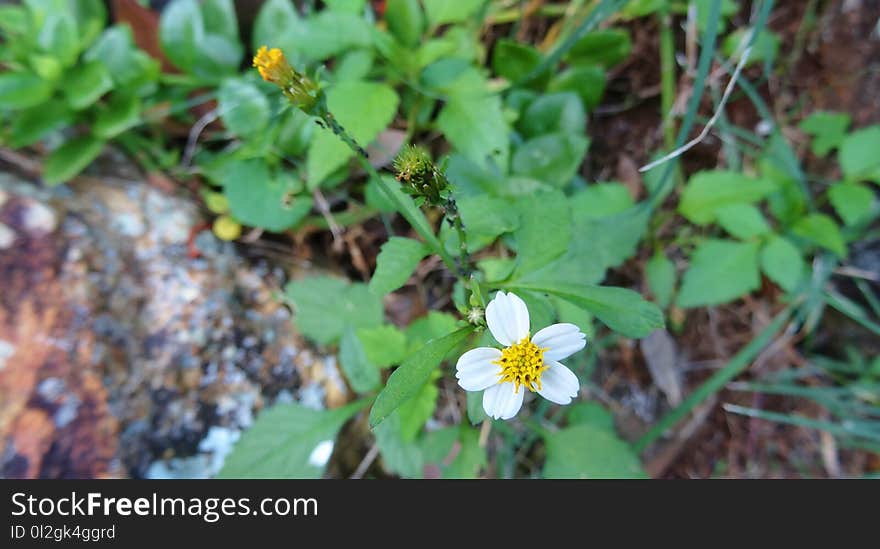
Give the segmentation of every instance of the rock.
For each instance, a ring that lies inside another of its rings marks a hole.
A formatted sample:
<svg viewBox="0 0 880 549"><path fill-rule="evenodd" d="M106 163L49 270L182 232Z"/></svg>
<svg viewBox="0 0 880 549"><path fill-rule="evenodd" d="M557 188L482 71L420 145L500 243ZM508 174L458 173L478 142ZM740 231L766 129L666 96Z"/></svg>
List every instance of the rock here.
<svg viewBox="0 0 880 549"><path fill-rule="evenodd" d="M248 264L237 255L235 245L214 238L195 205L184 198L168 195L132 177L80 177L73 183L48 190L0 172L0 318L0 470L5 477L174 476L175 471L196 476L215 475L240 431L248 427L261 407L278 394L319 405L336 405L350 397L332 359L308 347L292 326L289 311L274 298L289 273L264 263Z"/></svg>

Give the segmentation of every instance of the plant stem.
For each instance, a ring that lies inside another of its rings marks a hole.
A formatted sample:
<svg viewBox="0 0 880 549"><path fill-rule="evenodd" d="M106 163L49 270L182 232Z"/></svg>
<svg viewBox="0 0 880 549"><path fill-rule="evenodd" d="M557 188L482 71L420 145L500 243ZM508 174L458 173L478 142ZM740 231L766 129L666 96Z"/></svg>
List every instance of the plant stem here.
<svg viewBox="0 0 880 549"><path fill-rule="evenodd" d="M459 241L459 273L463 278L466 285L472 271L470 263L470 258L468 250L467 239L465 230L457 204L454 198L450 196L445 205L446 217L456 231Z"/></svg>
<svg viewBox="0 0 880 549"><path fill-rule="evenodd" d="M387 199L391 201L399 212L442 260L449 270L457 275L460 273L455 261L436 237L430 225L415 205L404 203L405 198L394 192L369 161L367 152L339 123L329 110L326 104L326 98L322 95L319 99L317 105L317 115L326 126L354 151L361 165L368 174L377 181L379 187Z"/></svg>
<svg viewBox="0 0 880 549"><path fill-rule="evenodd" d="M675 143L675 129L673 123L672 111L675 97L675 65L673 36L671 28L672 20L668 6L664 5L658 13L660 21L660 51L661 73L661 105L664 134L664 144L667 149L672 150Z"/></svg>

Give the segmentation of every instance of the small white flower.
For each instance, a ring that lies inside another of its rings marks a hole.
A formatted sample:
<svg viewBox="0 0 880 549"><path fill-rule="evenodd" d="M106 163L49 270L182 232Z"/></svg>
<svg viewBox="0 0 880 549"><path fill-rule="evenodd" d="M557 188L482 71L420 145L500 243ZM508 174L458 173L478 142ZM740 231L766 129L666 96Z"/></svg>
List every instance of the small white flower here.
<svg viewBox="0 0 880 549"><path fill-rule="evenodd" d="M468 391L484 391L483 404L486 414L495 419L511 419L521 408L525 391L521 387L532 391L557 404L569 404L579 391L579 381L573 372L558 361L563 359L584 348L586 344L585 336L576 325L568 323L555 324L540 330L531 338L529 313L526 305L516 294L499 291L488 305L485 312L488 328L497 342L506 347L501 350L489 347L480 347L464 353L456 364L456 377L460 386Z"/></svg>

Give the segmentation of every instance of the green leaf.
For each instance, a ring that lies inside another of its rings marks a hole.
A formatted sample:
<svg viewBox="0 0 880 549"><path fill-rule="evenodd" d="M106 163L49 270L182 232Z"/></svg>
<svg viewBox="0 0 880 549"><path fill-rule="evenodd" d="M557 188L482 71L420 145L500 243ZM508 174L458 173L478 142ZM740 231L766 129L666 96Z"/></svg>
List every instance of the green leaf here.
<svg viewBox="0 0 880 549"><path fill-rule="evenodd" d="M5 72L0 74L0 109L15 110L27 108L47 102L52 93L52 89L50 84L36 75L28 72Z"/></svg>
<svg viewBox="0 0 880 549"><path fill-rule="evenodd" d="M507 38L501 38L496 42L492 56L492 68L496 74L512 82L516 82L530 73L540 64L542 57L541 53L533 47Z"/></svg>
<svg viewBox="0 0 880 549"><path fill-rule="evenodd" d="M357 329L357 335L370 362L380 368L384 368L398 364L404 359L407 353L407 342L405 334L393 325L382 325L377 327Z"/></svg>
<svg viewBox="0 0 880 549"><path fill-rule="evenodd" d="M229 202L232 215L242 223L276 232L280 232L297 224L312 208L312 198L307 195L294 195L294 190L300 186L291 174L284 172L277 173L273 176L265 162L259 159L230 162L225 168L222 178L225 194Z"/></svg>
<svg viewBox="0 0 880 549"><path fill-rule="evenodd" d="M676 270L673 262L666 257L660 250L657 250L653 256L646 265L646 273L648 284L658 304L662 308L666 308L671 301L675 286L676 278Z"/></svg>
<svg viewBox="0 0 880 549"><path fill-rule="evenodd" d="M238 37L238 23L234 4L233 0L202 0L201 6L201 10L204 22L205 30L210 34L218 35L231 40L237 41Z"/></svg>
<svg viewBox="0 0 880 549"><path fill-rule="evenodd" d="M565 252L572 238L571 213L568 199L560 191L552 191L527 196L517 201L515 205L520 213L520 225L514 233L518 263L517 272L527 273L545 265Z"/></svg>
<svg viewBox="0 0 880 549"><path fill-rule="evenodd" d="M369 284L370 290L377 295L383 295L391 292L403 286L410 277L419 263L428 253L426 247L419 241L401 237L391 237L382 247L377 259L377 265L376 270Z"/></svg>
<svg viewBox="0 0 880 549"><path fill-rule="evenodd" d="M385 84L357 81L343 81L330 88L327 93L329 109L340 123L354 138L360 146L366 147L390 124L397 110L398 97L394 90ZM309 188L315 188L332 173L347 163L354 153L346 144L329 129L320 128L315 133L309 146L306 167Z"/></svg>
<svg viewBox="0 0 880 549"><path fill-rule="evenodd" d="M452 96L443 108L436 121L438 127L457 150L479 166L485 166L489 158L498 166L506 167L509 154L508 125L502 111L502 100L496 95L481 95L466 94Z"/></svg>
<svg viewBox="0 0 880 549"><path fill-rule="evenodd" d="M363 346L354 329L347 327L340 341L339 360L341 367L352 388L358 393L366 393L376 388L381 382L379 368L369 360Z"/></svg>
<svg viewBox="0 0 880 549"><path fill-rule="evenodd" d="M413 441L404 441L402 434L402 418L399 412L395 411L384 421L375 427L374 432L376 439L376 444L381 453L383 466L385 470L405 478L421 478L423 474L424 458L421 445Z"/></svg>
<svg viewBox="0 0 880 549"><path fill-rule="evenodd" d="M280 48L291 63L298 66L302 60L298 47L302 42L306 33L306 25L297 13L293 3L289 0L268 0L263 3L255 19L253 30L252 47L254 52L263 46Z"/></svg>
<svg viewBox="0 0 880 549"><path fill-rule="evenodd" d="M466 393L468 418L472 425L478 425L484 421L488 417L483 406L483 391L467 391Z"/></svg>
<svg viewBox="0 0 880 549"><path fill-rule="evenodd" d="M424 29L425 19L419 0L388 0L386 4L385 17L390 32L403 46L412 47L418 45L421 40Z"/></svg>
<svg viewBox="0 0 880 549"><path fill-rule="evenodd" d="M606 269L617 266L636 253L638 243L646 231L652 210L644 204L637 205L617 214L596 218L580 213L583 206L582 196L579 192L571 201L572 211L574 216L571 241L564 255L528 274L522 276L521 280L532 282L550 281L583 284L594 284L603 280Z"/></svg>
<svg viewBox="0 0 880 549"><path fill-rule="evenodd" d="M425 11L429 22L432 26L448 23L453 23L465 21L475 14L484 4L485 0L457 0L453 1L445 0L424 0Z"/></svg>
<svg viewBox="0 0 880 549"><path fill-rule="evenodd" d="M756 202L776 190L776 185L772 181L764 179L753 179L740 173L729 171L702 171L691 177L683 191L678 210L683 215L694 223L701 225L709 223L715 220L717 210L725 205Z"/></svg>
<svg viewBox="0 0 880 549"><path fill-rule="evenodd" d="M784 237L775 235L770 238L762 249L760 255L761 268L766 275L783 289L790 292L796 289L806 270L806 266L797 247Z"/></svg>
<svg viewBox="0 0 880 549"><path fill-rule="evenodd" d="M80 46L77 25L72 13L66 10L51 10L38 28L37 42L41 50L57 58L64 66L68 67L74 64L80 51Z"/></svg>
<svg viewBox="0 0 880 549"><path fill-rule="evenodd" d="M429 380L417 391L415 395L400 405L397 411L401 419L400 430L401 437L404 442L413 442L425 423L432 417L439 394L439 390L433 381Z"/></svg>
<svg viewBox="0 0 880 549"><path fill-rule="evenodd" d="M531 139L521 145L513 156L512 169L514 173L535 178L557 187L561 187L570 182L575 175L583 160L589 145L589 140L579 135L558 133L545 135Z"/></svg>
<svg viewBox="0 0 880 549"><path fill-rule="evenodd" d="M638 457L629 445L618 437L612 428L591 423L580 423L549 434L545 436L546 453L547 457L543 472L544 478L582 478L586 479L617 478L647 478Z"/></svg>
<svg viewBox="0 0 880 549"><path fill-rule="evenodd" d="M811 144L811 151L818 156L824 156L840 145L846 136L846 132L851 122L850 116L845 113L838 113L818 111L813 113L799 124L800 129L813 137Z"/></svg>
<svg viewBox="0 0 880 549"><path fill-rule="evenodd" d="M434 311L430 311L427 315L418 319L408 326L405 333L407 341L407 355L417 352L431 340L439 338L455 330L457 325L457 319L450 314Z"/></svg>
<svg viewBox="0 0 880 549"><path fill-rule="evenodd" d="M511 209L507 200L490 196L486 194L480 194L476 196L467 196L456 201L466 231L468 248L470 252L475 252L487 246L496 240L501 235L515 230L519 223L519 217L516 212ZM454 229L445 224L441 227L442 237L448 250L456 254L459 249L458 236Z"/></svg>
<svg viewBox="0 0 880 549"><path fill-rule="evenodd" d="M67 181L81 172L99 155L106 141L90 136L82 136L68 141L52 152L48 157L44 165L43 178L47 184L53 185Z"/></svg>
<svg viewBox="0 0 880 549"><path fill-rule="evenodd" d="M753 42L751 51L746 66L754 65L755 63L766 62L772 63L776 58L780 44L780 40L779 36L771 31L764 29L758 35ZM740 47L744 40L749 40L749 35L753 30L747 27L743 27L731 32L724 40L721 49L725 56L737 60L741 57L737 53L738 51L741 55Z"/></svg>
<svg viewBox="0 0 880 549"><path fill-rule="evenodd" d="M792 233L803 238L812 243L829 250L842 258L847 257L847 250L845 242L838 226L831 217L820 213L814 213L806 216L797 221L791 228Z"/></svg>
<svg viewBox="0 0 880 549"><path fill-rule="evenodd" d="M93 61L78 67L76 71L69 75L62 87L69 105L76 110L81 110L90 106L113 87L113 81L107 68L100 61Z"/></svg>
<svg viewBox="0 0 880 549"><path fill-rule="evenodd" d="M543 95L531 103L518 124L519 130L527 137L534 137L556 132L583 135L586 130L586 116L583 103L578 95L572 92L565 92Z"/></svg>
<svg viewBox="0 0 880 549"><path fill-rule="evenodd" d="M552 79L547 88L548 92L574 92L579 96L587 110L595 108L600 102L606 86L606 79L604 70L599 67L591 66L580 66L567 69Z"/></svg>
<svg viewBox="0 0 880 549"><path fill-rule="evenodd" d="M286 295L295 307L294 323L305 336L319 344L329 344L337 341L343 334L347 326L358 328L376 327L382 324L384 313L381 300L367 289L366 285L358 283L350 284L342 279L325 276L317 276L289 282L285 289Z"/></svg>
<svg viewBox="0 0 880 549"><path fill-rule="evenodd" d="M198 58L198 46L205 41L204 21L198 3L194 0L173 0L161 13L159 24L159 40L163 52L174 65L187 72L193 72Z"/></svg>
<svg viewBox="0 0 880 549"><path fill-rule="evenodd" d="M479 431L462 426L460 430L459 439L460 447L456 456L452 463L442 471L442 478L447 479L470 479L477 478L481 468L487 466L487 459L486 450L479 445Z"/></svg>
<svg viewBox="0 0 880 549"><path fill-rule="evenodd" d="M323 60L354 49L371 47L373 41L371 28L364 18L354 14L324 10L308 20L307 24L304 28L305 34L297 44L298 50L305 58L316 61Z"/></svg>
<svg viewBox="0 0 880 549"><path fill-rule="evenodd" d="M223 81L218 91L219 110L224 124L234 134L247 137L263 131L268 124L270 116L270 108L268 99L255 85L240 78L235 78Z"/></svg>
<svg viewBox="0 0 880 549"><path fill-rule="evenodd" d="M276 404L260 414L252 426L244 432L231 453L226 459L218 478L321 478L325 466L313 463L312 454L319 444L334 440L339 430L348 419L364 407L367 401L358 401L340 408L329 410L314 410L298 404Z"/></svg>
<svg viewBox="0 0 880 549"><path fill-rule="evenodd" d="M629 55L632 49L632 43L628 30L612 28L611 29L599 30L588 33L576 42L566 56L566 60L573 65L592 65L610 68L624 61Z"/></svg>
<svg viewBox="0 0 880 549"><path fill-rule="evenodd" d="M622 213L632 207L634 203L632 196L625 185L613 182L595 183L577 191L571 198L572 214L579 219L598 219Z"/></svg>
<svg viewBox="0 0 880 549"><path fill-rule="evenodd" d="M595 402L580 402L570 406L567 413L568 423L570 426L580 424L589 424L597 428L602 428L613 432L614 426L614 420L613 416L606 408Z"/></svg>
<svg viewBox="0 0 880 549"><path fill-rule="evenodd" d="M742 296L760 287L760 279L758 267L758 243L709 239L698 245L691 259L690 266L684 275L677 299L678 306L685 308L725 303Z"/></svg>
<svg viewBox="0 0 880 549"><path fill-rule="evenodd" d="M716 209L716 214L719 223L727 232L736 237L744 240L770 232L770 227L758 208L750 204L733 204Z"/></svg>
<svg viewBox="0 0 880 549"><path fill-rule="evenodd" d="M98 36L105 27L107 23L107 12L104 3L91 0L75 0L70 3L76 22L78 37L77 39L81 48L90 45Z"/></svg>
<svg viewBox="0 0 880 549"><path fill-rule="evenodd" d="M141 101L139 97L132 95L113 94L107 105L98 112L92 127L93 133L98 137L106 139L112 138L137 125L141 119Z"/></svg>
<svg viewBox="0 0 880 549"><path fill-rule="evenodd" d="M841 182L833 185L828 192L829 200L844 223L849 226L856 225L871 218L875 208L875 198L873 190L860 183L853 183Z"/></svg>
<svg viewBox="0 0 880 549"><path fill-rule="evenodd" d="M11 122L9 144L14 148L20 148L35 143L50 132L71 123L72 113L62 101L50 101L45 103L29 108L18 113Z"/></svg>
<svg viewBox="0 0 880 549"><path fill-rule="evenodd" d="M510 287L547 293L557 296L592 313L611 329L631 338L641 338L664 326L663 314L655 304L647 301L636 292L625 288L556 282L513 282Z"/></svg>
<svg viewBox="0 0 880 549"><path fill-rule="evenodd" d="M376 426L416 393L429 378L436 367L442 362L446 355L461 344L473 332L473 327L465 327L438 339L431 340L421 349L408 357L390 376L385 387L379 394L370 413L370 426Z"/></svg>
<svg viewBox="0 0 880 549"><path fill-rule="evenodd" d="M847 136L840 145L839 152L839 161L844 174L849 179L857 180L861 178L869 179L880 184L880 157L877 153L880 148L880 125L875 125L854 132Z"/></svg>

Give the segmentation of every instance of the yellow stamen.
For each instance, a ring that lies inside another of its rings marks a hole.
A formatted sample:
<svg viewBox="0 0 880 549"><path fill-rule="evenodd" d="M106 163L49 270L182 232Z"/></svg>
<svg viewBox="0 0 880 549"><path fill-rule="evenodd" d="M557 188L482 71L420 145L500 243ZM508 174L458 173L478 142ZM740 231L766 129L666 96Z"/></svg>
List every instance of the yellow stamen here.
<svg viewBox="0 0 880 549"><path fill-rule="evenodd" d="M531 342L530 336L526 336L519 342L502 350L502 356L493 363L500 365L502 369L500 382L513 382L517 393L521 385L533 392L542 388L540 380L542 373L549 368L544 362L543 354L548 348L541 348Z"/></svg>

